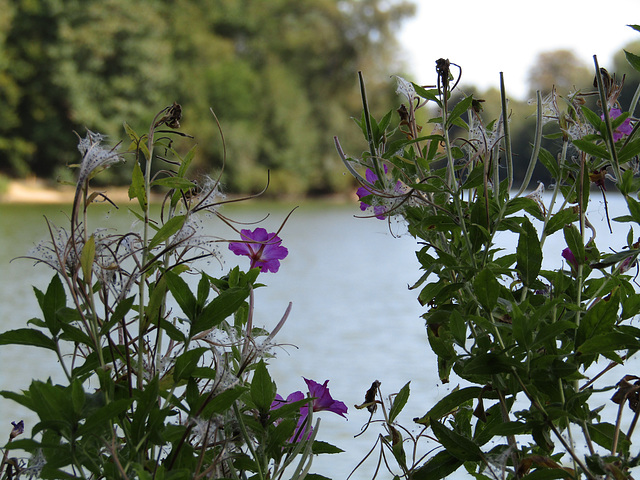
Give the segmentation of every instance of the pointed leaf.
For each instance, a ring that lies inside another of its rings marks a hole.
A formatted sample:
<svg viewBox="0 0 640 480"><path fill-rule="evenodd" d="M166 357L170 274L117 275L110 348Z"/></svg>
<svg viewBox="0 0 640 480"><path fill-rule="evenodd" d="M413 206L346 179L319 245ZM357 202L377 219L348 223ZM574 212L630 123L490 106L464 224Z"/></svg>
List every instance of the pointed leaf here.
<svg viewBox="0 0 640 480"><path fill-rule="evenodd" d="M170 237L179 231L182 227L186 219L186 215L179 215L169 219L158 231L153 238L149 244L149 248L151 249L166 241Z"/></svg>
<svg viewBox="0 0 640 480"><path fill-rule="evenodd" d="M485 310L491 312L496 305L498 298L500 289L500 285L496 278L494 273L487 268L485 268L477 275L473 283L475 293L480 303Z"/></svg>
<svg viewBox="0 0 640 480"><path fill-rule="evenodd" d="M640 72L640 56L634 54L628 51L624 50L625 55L627 60L629 63L635 70Z"/></svg>
<svg viewBox="0 0 640 480"><path fill-rule="evenodd" d="M90 285L92 283L91 279L94 259L95 259L95 240L94 235L91 235L83 247L80 258L80 261L85 282Z"/></svg>
<svg viewBox="0 0 640 480"><path fill-rule="evenodd" d="M402 410L406 404L408 400L410 393L410 382L406 383L395 397L389 413L389 421L393 422L398 415Z"/></svg>
<svg viewBox="0 0 640 480"><path fill-rule="evenodd" d="M542 263L542 252L536 230L526 216L522 224L523 231L520 235L516 252L517 258L517 262L516 269L519 273L521 279L525 286L530 286L536 279L540 271Z"/></svg>
<svg viewBox="0 0 640 480"><path fill-rule="evenodd" d="M244 303L249 294L249 287L233 287L223 291L208 304L204 308L192 324L190 334L192 336L215 327L228 317L237 311Z"/></svg>
<svg viewBox="0 0 640 480"><path fill-rule="evenodd" d="M137 197L140 206L143 211L146 210L147 202L144 177L139 163L136 162L133 168L132 179L128 192L129 199L136 199Z"/></svg>
<svg viewBox="0 0 640 480"><path fill-rule="evenodd" d="M39 347L49 349L55 351L56 349L56 343L51 339L38 330L27 328L18 329L7 331L0 334L0 345L26 345Z"/></svg>
<svg viewBox="0 0 640 480"><path fill-rule="evenodd" d="M176 358L174 369L173 376L176 383L183 379L189 378L198 365L199 360L205 352L209 350L207 347L199 347L185 352Z"/></svg>
<svg viewBox="0 0 640 480"><path fill-rule="evenodd" d="M195 321L196 311L196 299L185 281L172 271L167 271L165 274L167 286L178 304L184 313L191 322Z"/></svg>
<svg viewBox="0 0 640 480"><path fill-rule="evenodd" d="M276 387L269 374L266 365L262 359L257 365L254 371L254 375L251 384L251 398L258 409L263 415L269 412L276 395Z"/></svg>
<svg viewBox="0 0 640 480"><path fill-rule="evenodd" d="M447 452L456 458L463 461L481 461L483 457L482 451L472 440L449 429L440 423L435 421L430 425L434 433Z"/></svg>
<svg viewBox="0 0 640 480"><path fill-rule="evenodd" d="M166 177L155 180L150 186L161 186L166 187L171 189L182 190L189 190L195 187L195 184L189 180L181 177Z"/></svg>

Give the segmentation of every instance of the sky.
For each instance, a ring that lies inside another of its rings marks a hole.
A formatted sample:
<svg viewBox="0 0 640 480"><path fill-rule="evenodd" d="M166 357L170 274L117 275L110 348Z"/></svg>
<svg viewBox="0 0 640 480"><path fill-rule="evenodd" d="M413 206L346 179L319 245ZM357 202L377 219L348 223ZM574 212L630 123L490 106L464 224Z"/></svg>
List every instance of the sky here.
<svg viewBox="0 0 640 480"><path fill-rule="evenodd" d="M517 0L413 0L417 6L416 17L405 22L399 38L405 52L405 59L410 71L416 76L410 79L419 84L433 84L435 80L435 59L446 58L462 67L462 84L475 85L483 90L490 87L499 88L499 73L503 71L507 93L520 100L525 100L528 72L540 52L561 49L570 49L591 68L594 64L593 55L597 55L600 66L610 68L613 56L630 42L640 40L640 34L627 24L640 24L640 0L537 0L529 2ZM439 19L444 13L445 21Z"/></svg>

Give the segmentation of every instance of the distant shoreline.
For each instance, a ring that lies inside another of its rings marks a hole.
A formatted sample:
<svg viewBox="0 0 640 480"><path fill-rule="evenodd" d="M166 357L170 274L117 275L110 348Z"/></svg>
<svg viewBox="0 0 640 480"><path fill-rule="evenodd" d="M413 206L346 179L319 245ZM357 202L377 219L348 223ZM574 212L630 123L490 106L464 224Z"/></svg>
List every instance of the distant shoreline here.
<svg viewBox="0 0 640 480"><path fill-rule="evenodd" d="M25 180L13 180L9 181L6 190L0 193L0 203L7 204L71 204L73 200L75 190L72 186L62 185L56 188L47 185L44 181L37 179L29 179ZM129 201L128 194L128 189L125 187L105 187L103 191L112 201L116 201L120 203ZM98 187L93 191L101 191Z"/></svg>
<svg viewBox="0 0 640 480"><path fill-rule="evenodd" d="M72 204L75 190L71 185L61 185L57 187L52 187L42 180L36 178L23 180L11 180L7 182L7 188L0 193L0 204ZM333 203L350 203L357 199L355 193L344 194L336 193L336 194L318 197L303 197L287 196L277 197L269 196L263 197L271 201L285 201L318 200L329 201ZM128 195L128 187L119 186L92 187L91 192L102 192L112 201L119 204L131 202ZM159 195L151 201L162 201L163 195ZM238 195L231 195L227 198L236 197Z"/></svg>

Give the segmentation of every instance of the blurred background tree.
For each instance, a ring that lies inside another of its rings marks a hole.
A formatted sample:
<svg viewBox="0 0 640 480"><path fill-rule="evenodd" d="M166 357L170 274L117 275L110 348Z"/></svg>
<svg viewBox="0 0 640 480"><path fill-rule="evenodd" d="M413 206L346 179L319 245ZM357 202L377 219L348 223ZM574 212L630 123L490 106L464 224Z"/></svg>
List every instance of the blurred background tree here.
<svg viewBox="0 0 640 480"><path fill-rule="evenodd" d="M543 96L549 93L554 85L559 94L563 95L591 85L590 76L593 76L593 68L588 67L575 53L569 50L561 49L559 50L541 52L537 57L529 72L529 96L535 99L536 91L540 90Z"/></svg>
<svg viewBox="0 0 640 480"><path fill-rule="evenodd" d="M86 128L109 135L113 144L123 138L122 121L127 121L138 131L144 131L155 112L177 100L184 107L183 130L195 136L200 148L194 164L198 173L216 174L224 166L222 141L209 108L213 109L221 122L227 153L224 179L227 191L249 193L262 190L270 171L270 194L324 194L347 190L351 185L335 153L332 137L339 134L345 149L356 154L361 150L360 135L350 117L360 117L361 107L356 71L363 70L374 115L378 117L395 108L398 100L391 74L413 77L398 59L402 57L396 37L404 20L414 14L416 6L407 0L0 0L0 173L14 177L33 175L54 180L72 178L67 165L78 162L74 131L83 137ZM560 96L576 89L592 89L593 70L567 49L540 53L529 74L530 99L539 88L546 95L554 84ZM516 181L525 169L530 156L535 106L514 98L510 101L513 148L517 163ZM640 79L620 52L608 70L627 77L620 104L627 106ZM463 90L486 100L484 118L488 122L499 117L499 91L491 89L480 93L472 84ZM103 179L112 183L124 182L126 169L111 169ZM639 42L626 48L638 55ZM551 140L544 145L553 152L555 145Z"/></svg>
<svg viewBox="0 0 640 480"><path fill-rule="evenodd" d="M359 136L347 119L360 113L356 70L364 70L376 115L392 108L396 98L388 75L403 71L398 61L396 34L403 20L414 14L415 6L408 1L355 0L0 0L3 13L0 23L0 169L5 175L56 178L67 175L65 166L77 160L75 131L82 136L86 128L108 134L115 143L123 137L122 124L125 120L138 130L145 128L154 112L177 100L184 108L183 130L195 136L199 146L196 169L210 173L223 167L223 149L210 106L221 121L227 148L225 179L229 191L253 192L263 189L270 169L272 194L323 194L343 189L348 179L343 174L333 149L332 136L352 132L354 143ZM109 178L114 183L127 176Z"/></svg>

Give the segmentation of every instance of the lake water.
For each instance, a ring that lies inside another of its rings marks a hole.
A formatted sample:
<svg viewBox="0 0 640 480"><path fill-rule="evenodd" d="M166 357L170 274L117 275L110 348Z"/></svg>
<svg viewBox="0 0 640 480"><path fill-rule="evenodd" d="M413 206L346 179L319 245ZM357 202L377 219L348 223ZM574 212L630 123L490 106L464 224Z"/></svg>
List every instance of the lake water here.
<svg viewBox="0 0 640 480"><path fill-rule="evenodd" d="M295 212L280 234L289 253L277 274L263 274L260 279L269 286L256 290L256 324L272 328L280 318L291 300L293 307L288 322L276 338L285 345L271 362L270 370L283 397L295 390L306 390L302 376L321 382L327 379L333 396L349 406L348 420L326 412L319 415L322 421L318 438L340 446L347 453L321 456L314 461L313 471L335 479L344 479L371 448L380 432L373 424L363 436L354 438L368 419L368 411L354 409L353 405L362 403L365 392L374 380L381 381L384 394L394 393L411 380L411 397L400 419L405 426L412 427L411 419L422 415L456 385L455 379L448 385L439 384L436 362L427 342L416 291L406 288L420 277L415 257L416 241L406 235L396 238L390 234L388 223L379 220L355 218L360 212L356 204L344 205L326 202L305 202ZM67 206L0 205L0 330L23 327L28 319L40 314L31 286L45 289L52 275L49 270L28 260L9 261L16 256L23 255L46 234L44 215L61 225L66 223ZM31 378L61 378L54 360L33 347L0 347L0 389L27 388ZM271 204L255 201L252 205L225 209L230 217L246 221L256 221L271 213L261 225L274 232L293 205ZM606 227L603 204L593 199L590 220L597 227L601 250L606 243L616 250L626 243L626 230L615 230L612 236ZM10 432L10 421L24 418L27 430L37 421L16 404L0 399L0 437ZM565 246L562 233L549 237L545 247L546 268L555 268L562 264L560 253ZM224 264L210 263L206 269L214 276L237 264L246 269L249 260L224 251ZM98 222L110 211L108 219L122 231L135 220L129 213L105 209L95 218ZM365 480L372 478L376 460L370 459L352 478ZM614 375L613 383L627 373L638 373L640 364L636 359ZM618 199L610 199L609 209L614 217L626 212L626 206ZM498 240L501 245L510 246L515 238L504 233ZM220 236L233 236L226 226L219 224L216 231ZM392 224L393 233L403 233L403 225ZM425 444L422 454L433 447ZM601 403L610 403L605 395Z"/></svg>

